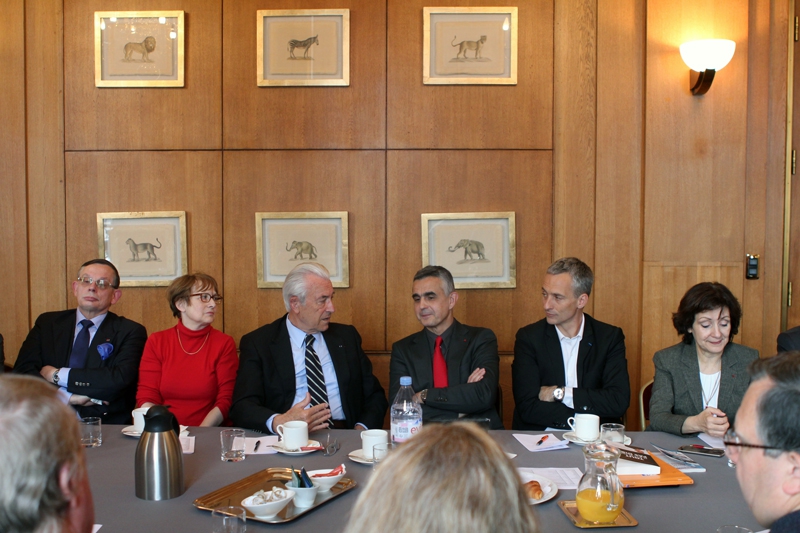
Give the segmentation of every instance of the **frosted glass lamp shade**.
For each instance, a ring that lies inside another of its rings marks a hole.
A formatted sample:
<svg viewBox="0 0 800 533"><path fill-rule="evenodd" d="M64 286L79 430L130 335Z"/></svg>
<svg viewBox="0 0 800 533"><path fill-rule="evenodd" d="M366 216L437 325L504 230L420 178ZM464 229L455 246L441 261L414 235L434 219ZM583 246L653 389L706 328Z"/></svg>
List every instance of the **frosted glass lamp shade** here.
<svg viewBox="0 0 800 533"><path fill-rule="evenodd" d="M690 69L699 72L710 70L718 71L727 65L733 57L735 49L735 42L731 40L719 39L708 39L688 42L680 45L680 53L683 60Z"/></svg>

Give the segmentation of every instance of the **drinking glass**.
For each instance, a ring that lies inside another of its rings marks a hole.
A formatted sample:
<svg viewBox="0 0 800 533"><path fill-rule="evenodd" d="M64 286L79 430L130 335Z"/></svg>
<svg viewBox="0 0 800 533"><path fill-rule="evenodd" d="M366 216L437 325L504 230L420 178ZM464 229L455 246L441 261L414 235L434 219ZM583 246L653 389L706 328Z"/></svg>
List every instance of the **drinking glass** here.
<svg viewBox="0 0 800 533"><path fill-rule="evenodd" d="M228 462L238 462L245 459L245 431L240 429L227 429L221 431L220 435L221 447L221 460Z"/></svg>
<svg viewBox="0 0 800 533"><path fill-rule="evenodd" d="M624 444L625 436L625 426L621 424L611 423L605 423L600 426L601 432L601 441L605 442L609 441Z"/></svg>
<svg viewBox="0 0 800 533"><path fill-rule="evenodd" d="M395 450L397 445L396 443L389 442L387 443L383 443L377 444L373 446L373 470L378 468L379 464L384 461L388 458L389 454Z"/></svg>
<svg viewBox="0 0 800 533"><path fill-rule="evenodd" d="M212 513L213 521L213 533L246 533L246 511L242 507L234 506L227 507L221 507L214 509Z"/></svg>
<svg viewBox="0 0 800 533"><path fill-rule="evenodd" d="M731 525L724 525L717 529L717 533L753 533L752 530L741 526Z"/></svg>
<svg viewBox="0 0 800 533"><path fill-rule="evenodd" d="M81 436L81 444L85 447L99 447L102 443L102 428L101 419L98 417L86 417L80 420Z"/></svg>

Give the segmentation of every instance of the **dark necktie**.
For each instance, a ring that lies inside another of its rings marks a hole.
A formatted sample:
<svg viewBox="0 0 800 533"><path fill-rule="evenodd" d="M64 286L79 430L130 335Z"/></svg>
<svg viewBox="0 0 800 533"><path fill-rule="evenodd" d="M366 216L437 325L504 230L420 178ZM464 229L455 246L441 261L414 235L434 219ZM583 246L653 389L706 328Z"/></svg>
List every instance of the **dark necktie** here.
<svg viewBox="0 0 800 533"><path fill-rule="evenodd" d="M448 387L447 365L441 348L442 341L442 337L438 336L435 342L435 346L433 358L433 365L434 387L437 388L444 388Z"/></svg>
<svg viewBox="0 0 800 533"><path fill-rule="evenodd" d="M80 322L83 328L76 337L69 360L69 368L84 368L86 363L89 345L90 343L90 334L89 329L93 324L92 320L85 319Z"/></svg>
<svg viewBox="0 0 800 533"><path fill-rule="evenodd" d="M314 339L313 335L307 335L305 339L305 355L307 382L308 389L311 396L311 404L312 406L328 402L327 390L321 364L318 356L313 347Z"/></svg>

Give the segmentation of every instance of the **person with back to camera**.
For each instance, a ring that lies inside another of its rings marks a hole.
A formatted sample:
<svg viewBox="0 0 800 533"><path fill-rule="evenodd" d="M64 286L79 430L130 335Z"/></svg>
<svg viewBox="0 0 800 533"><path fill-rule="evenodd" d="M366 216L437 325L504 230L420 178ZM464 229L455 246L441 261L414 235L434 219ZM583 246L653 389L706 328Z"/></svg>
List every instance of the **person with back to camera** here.
<svg viewBox="0 0 800 533"><path fill-rule="evenodd" d="M673 326L684 337L681 343L658 352L654 355L655 375L650 406L650 425L647 430L670 432L677 435L688 436L704 433L721 438L733 424L735 415L750 382L747 370L748 363L759 358L756 350L733 343L732 338L737 334L742 314L740 303L726 286L717 282L702 282L691 287L681 299L677 312L673 314Z"/></svg>
<svg viewBox="0 0 800 533"><path fill-rule="evenodd" d="M174 316L180 319L175 327L152 334L146 343L140 366L137 405L141 407L163 404L169 405L180 424L191 426L218 426L226 419L231 405L238 364L235 341L232 337L217 330L212 326L218 305L222 301L216 280L207 274L196 273L175 278L168 288L166 295Z"/></svg>
<svg viewBox="0 0 800 533"><path fill-rule="evenodd" d="M524 533L537 531L536 519L525 490L515 468L499 445L483 430L471 422L454 422L447 424L431 424L403 444L382 463L358 498L345 531L349 533L369 533L389 531L483 533L493 532Z"/></svg>

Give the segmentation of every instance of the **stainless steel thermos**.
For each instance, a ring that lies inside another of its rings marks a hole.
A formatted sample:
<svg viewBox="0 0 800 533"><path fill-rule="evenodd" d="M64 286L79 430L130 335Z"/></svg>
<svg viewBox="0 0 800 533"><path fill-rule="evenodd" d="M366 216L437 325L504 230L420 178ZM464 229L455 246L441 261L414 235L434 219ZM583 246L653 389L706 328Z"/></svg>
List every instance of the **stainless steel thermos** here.
<svg viewBox="0 0 800 533"><path fill-rule="evenodd" d="M144 416L145 425L135 453L135 489L137 498L148 500L165 500L180 496L184 491L184 470L182 449L179 437L179 428L178 421L166 406L152 406Z"/></svg>

